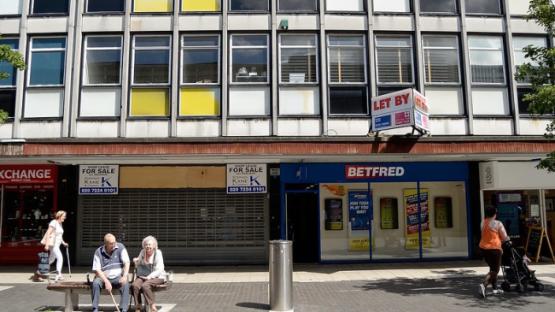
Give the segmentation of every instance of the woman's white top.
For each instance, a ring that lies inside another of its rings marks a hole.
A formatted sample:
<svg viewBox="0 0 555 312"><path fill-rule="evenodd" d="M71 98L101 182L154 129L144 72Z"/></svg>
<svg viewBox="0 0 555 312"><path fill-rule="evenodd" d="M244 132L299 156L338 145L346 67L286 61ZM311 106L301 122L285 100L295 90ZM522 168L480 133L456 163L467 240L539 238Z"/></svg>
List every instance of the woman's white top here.
<svg viewBox="0 0 555 312"><path fill-rule="evenodd" d="M51 245L59 245L61 244L63 240L62 235L63 237L64 230L62 226L58 221L54 219L49 223L49 227L51 227L54 229L52 233L53 233L54 241Z"/></svg>
<svg viewBox="0 0 555 312"><path fill-rule="evenodd" d="M165 277L163 256L161 250L157 249L153 255L146 261L146 254L144 248L139 255L139 260L137 266L137 276L144 276L149 279L154 278L160 278L164 279Z"/></svg>

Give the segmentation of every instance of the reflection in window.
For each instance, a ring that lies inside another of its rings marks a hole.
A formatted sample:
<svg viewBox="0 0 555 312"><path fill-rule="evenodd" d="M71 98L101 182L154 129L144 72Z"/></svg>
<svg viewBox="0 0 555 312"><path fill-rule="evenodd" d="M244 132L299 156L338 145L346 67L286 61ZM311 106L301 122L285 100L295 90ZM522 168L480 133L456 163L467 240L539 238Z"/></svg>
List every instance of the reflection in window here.
<svg viewBox="0 0 555 312"><path fill-rule="evenodd" d="M85 86L86 85L119 84L120 82L121 48L122 44L122 40L121 36L107 36L103 37L97 36L90 36L86 38L85 45L85 64L83 76Z"/></svg>
<svg viewBox="0 0 555 312"><path fill-rule="evenodd" d="M501 84L505 84L505 82L503 48L503 42L501 37L487 36L468 36L471 68L471 72L472 83Z"/></svg>
<svg viewBox="0 0 555 312"><path fill-rule="evenodd" d="M268 35L231 35L231 81L234 83L257 82L262 83L268 83L269 79L268 68L269 68L268 59Z"/></svg>
<svg viewBox="0 0 555 312"><path fill-rule="evenodd" d="M269 11L269 1L267 0L229 0L230 2L230 10L233 11Z"/></svg>
<svg viewBox="0 0 555 312"><path fill-rule="evenodd" d="M161 83L165 84L169 83L170 38L168 36L136 36L134 39L134 43L133 84L148 84Z"/></svg>
<svg viewBox="0 0 555 312"><path fill-rule="evenodd" d="M499 0L465 0L466 8L466 14L492 14L501 15L501 10Z"/></svg>
<svg viewBox="0 0 555 312"><path fill-rule="evenodd" d="M457 6L455 0L420 0L420 6L421 12L426 13L457 13Z"/></svg>
<svg viewBox="0 0 555 312"><path fill-rule="evenodd" d="M87 3L87 12L124 12L124 5L125 1L123 0L88 0Z"/></svg>
<svg viewBox="0 0 555 312"><path fill-rule="evenodd" d="M219 53L219 36L215 35L197 36L188 36L183 36L182 45L182 83L189 83L203 84L210 83L219 83L219 62L220 58Z"/></svg>
<svg viewBox="0 0 555 312"><path fill-rule="evenodd" d="M8 77L4 79L0 79L0 87L9 86L14 86L15 88L16 82L16 78L17 70L9 62L5 61L0 61L0 73L8 74ZM19 40L15 38L0 38L0 45L4 45L9 46L12 50L16 51L18 48L18 44Z"/></svg>
<svg viewBox="0 0 555 312"><path fill-rule="evenodd" d="M514 59L515 71L518 71L518 67L526 63L529 63L534 66L537 66L537 64L526 58L524 48L530 45L537 47L547 47L547 41L545 37L529 37L513 36L513 53ZM517 80L517 97L519 108L519 112L522 114L530 114L531 112L529 108L530 103L524 101L523 99L525 94L531 93L533 90L530 82L528 78L523 80Z"/></svg>
<svg viewBox="0 0 555 312"><path fill-rule="evenodd" d="M289 11L293 12L304 11L316 11L317 9L317 0L279 0L278 3L278 11Z"/></svg>
<svg viewBox="0 0 555 312"><path fill-rule="evenodd" d="M63 85L64 76L65 46L65 38L59 37L55 37L53 38L33 38L31 41L31 49L30 66L29 85L33 86L56 85Z"/></svg>
<svg viewBox="0 0 555 312"><path fill-rule="evenodd" d="M63 14L63 13L67 14L68 10L69 0L33 0L32 5L32 10L31 10L33 14Z"/></svg>

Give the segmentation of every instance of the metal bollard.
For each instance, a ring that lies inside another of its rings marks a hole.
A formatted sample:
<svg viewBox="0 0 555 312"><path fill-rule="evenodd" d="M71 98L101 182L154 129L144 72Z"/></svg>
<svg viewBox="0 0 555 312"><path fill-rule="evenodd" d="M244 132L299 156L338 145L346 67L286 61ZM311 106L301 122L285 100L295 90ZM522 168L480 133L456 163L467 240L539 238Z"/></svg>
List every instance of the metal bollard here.
<svg viewBox="0 0 555 312"><path fill-rule="evenodd" d="M292 252L292 241L282 240L272 240L269 245L270 250L269 251L269 293L270 311L291 312L293 311L293 300L292 296L293 286L293 273Z"/></svg>

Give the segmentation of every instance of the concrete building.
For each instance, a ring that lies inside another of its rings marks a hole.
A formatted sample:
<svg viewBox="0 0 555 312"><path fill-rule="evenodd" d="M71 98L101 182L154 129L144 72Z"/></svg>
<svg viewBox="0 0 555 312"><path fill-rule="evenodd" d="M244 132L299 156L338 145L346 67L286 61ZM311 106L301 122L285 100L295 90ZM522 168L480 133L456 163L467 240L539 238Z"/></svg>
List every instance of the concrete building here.
<svg viewBox="0 0 555 312"><path fill-rule="evenodd" d="M514 240L525 244L528 225L542 226L554 237L551 220L555 218L555 177L534 168L536 161L555 147L542 136L553 115L531 116L521 96L529 90L529 83L514 80L515 67L525 62L522 48L528 45L553 46L553 42L538 25L525 19L527 0L75 0L0 0L0 44L9 44L24 55L28 68L0 82L0 106L10 117L0 128L0 181L2 187L0 263L34 263L40 239L53 212L61 208L69 212L65 235L77 263L87 264L105 232L112 232L135 253L145 235L157 236L168 263L262 263L267 261L267 241L278 238L294 240L295 261L317 262L427 260L473 257L483 206L496 205ZM430 131L427 136L416 135L410 126L372 133L371 97L413 87L428 98Z"/></svg>

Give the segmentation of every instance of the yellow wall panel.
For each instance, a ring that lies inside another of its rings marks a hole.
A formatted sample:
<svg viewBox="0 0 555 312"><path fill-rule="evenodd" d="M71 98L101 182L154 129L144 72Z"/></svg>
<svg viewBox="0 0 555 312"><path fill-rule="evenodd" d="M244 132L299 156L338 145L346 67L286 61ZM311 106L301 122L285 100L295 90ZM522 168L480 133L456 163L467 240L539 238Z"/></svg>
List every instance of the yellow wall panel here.
<svg viewBox="0 0 555 312"><path fill-rule="evenodd" d="M169 93L168 89L158 89L136 88L131 90L131 109L130 116L169 116Z"/></svg>
<svg viewBox="0 0 555 312"><path fill-rule="evenodd" d="M146 166L144 167L120 166L120 188L200 188L225 188L226 184L226 170L225 166L192 166L188 167L182 166Z"/></svg>
<svg viewBox="0 0 555 312"><path fill-rule="evenodd" d="M172 12L172 0L134 0L134 12Z"/></svg>
<svg viewBox="0 0 555 312"><path fill-rule="evenodd" d="M211 89L209 88L182 88L180 91L180 116L218 116L220 113L220 93L218 88Z"/></svg>
<svg viewBox="0 0 555 312"><path fill-rule="evenodd" d="M220 0L183 0L182 5L182 11L185 12L199 12L203 11L205 12L220 11Z"/></svg>

